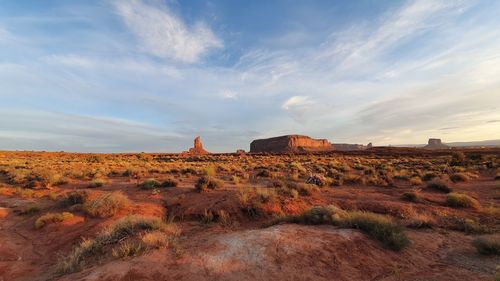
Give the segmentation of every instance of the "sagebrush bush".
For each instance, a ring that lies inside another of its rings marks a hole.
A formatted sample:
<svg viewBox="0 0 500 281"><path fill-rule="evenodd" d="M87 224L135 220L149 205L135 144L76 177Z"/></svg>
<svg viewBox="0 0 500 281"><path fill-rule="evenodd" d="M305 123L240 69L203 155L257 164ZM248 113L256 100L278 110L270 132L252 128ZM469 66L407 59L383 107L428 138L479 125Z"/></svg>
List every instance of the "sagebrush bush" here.
<svg viewBox="0 0 500 281"><path fill-rule="evenodd" d="M66 212L62 212L64 213L47 213L38 218L35 222L35 229L39 229L45 226L50 223L56 223L65 221L74 217L72 213Z"/></svg>
<svg viewBox="0 0 500 281"><path fill-rule="evenodd" d="M436 173L432 172L428 172L426 173L422 176L422 180L427 181L429 181L439 176Z"/></svg>
<svg viewBox="0 0 500 281"><path fill-rule="evenodd" d="M359 211L344 211L335 206L329 206L313 207L298 216L289 216L277 220L277 222L284 221L292 223L313 224L329 224L338 225L342 227L359 229L367 234L372 238L381 242L383 245L392 250L401 250L409 244L409 240L404 233L402 227L392 222L390 218L386 216L369 212Z"/></svg>
<svg viewBox="0 0 500 281"><path fill-rule="evenodd" d="M402 194L401 198L406 201L415 202L421 201L419 195L415 192L406 192Z"/></svg>
<svg viewBox="0 0 500 281"><path fill-rule="evenodd" d="M308 210L304 212L298 217L291 217L291 222L306 224L314 224L312 225L321 224L335 224L340 222L340 216L345 217L347 213L335 206L331 205L329 206L321 206L313 207Z"/></svg>
<svg viewBox="0 0 500 281"><path fill-rule="evenodd" d="M106 182L106 180L101 178L97 178L93 179L89 185L89 188L95 188L104 186L104 185Z"/></svg>
<svg viewBox="0 0 500 281"><path fill-rule="evenodd" d="M93 258L105 254L106 246L120 244L112 249L112 255L116 257L122 257L133 254L137 254L148 248L148 242L155 244L152 237L145 238L146 233L158 231L169 237L173 237L179 235L179 229L174 225L165 223L159 218L154 217L128 216L119 220L99 234L95 239L85 239L67 256L59 261L58 266L58 272L62 274L72 273L80 270L84 265L86 259ZM128 248L130 241L126 239L140 234L140 240L145 241L141 246L135 248L133 247Z"/></svg>
<svg viewBox="0 0 500 281"><path fill-rule="evenodd" d="M161 184L158 180L151 178L146 180L139 186L143 189L153 189L158 188L162 185Z"/></svg>
<svg viewBox="0 0 500 281"><path fill-rule="evenodd" d="M341 224L353 228L359 229L365 232L373 238L381 242L390 249L395 250L400 250L409 244L409 240L403 232L403 229L398 225L394 223L387 217L382 215L367 212L355 211L353 212L349 212L347 217L342 220Z"/></svg>
<svg viewBox="0 0 500 281"><path fill-rule="evenodd" d="M127 209L131 206L131 202L126 195L119 191L114 191L116 192L107 193L100 196L84 204L84 209L90 216L103 218L106 217L110 217L117 213L118 211Z"/></svg>
<svg viewBox="0 0 500 281"><path fill-rule="evenodd" d="M478 238L473 241L473 244L479 253L483 255L500 255L500 236L489 236L491 237L485 236L487 237L482 237Z"/></svg>
<svg viewBox="0 0 500 281"><path fill-rule="evenodd" d="M198 179L198 180L195 185L195 190L199 192L205 192L209 190L213 190L221 188L223 185L222 181L219 180L215 178L207 176L203 176Z"/></svg>
<svg viewBox="0 0 500 281"><path fill-rule="evenodd" d="M451 192L452 190L444 181L440 180L433 180L427 184L427 188L435 190L440 192L447 193Z"/></svg>
<svg viewBox="0 0 500 281"><path fill-rule="evenodd" d="M161 187L165 187L168 188L172 187L176 187L178 186L178 182L176 180L172 179L167 179L162 182Z"/></svg>
<svg viewBox="0 0 500 281"><path fill-rule="evenodd" d="M117 245L119 246L113 248L112 251L112 255L117 258L123 258L127 257L140 255L142 253L146 250L143 243L142 243L138 241L130 241L126 240L122 242Z"/></svg>
<svg viewBox="0 0 500 281"><path fill-rule="evenodd" d="M480 206L479 202L475 199L465 194L455 193L449 193L447 196L446 200L446 204L451 207L458 208L479 208Z"/></svg>
<svg viewBox="0 0 500 281"><path fill-rule="evenodd" d="M469 176L467 174L463 173L455 173L450 176L450 180L454 182L467 182L469 180Z"/></svg>
<svg viewBox="0 0 500 281"><path fill-rule="evenodd" d="M87 191L83 190L76 190L65 194L60 200L59 198L58 204L59 206L64 207L70 206L78 204L84 204L87 200L89 195Z"/></svg>

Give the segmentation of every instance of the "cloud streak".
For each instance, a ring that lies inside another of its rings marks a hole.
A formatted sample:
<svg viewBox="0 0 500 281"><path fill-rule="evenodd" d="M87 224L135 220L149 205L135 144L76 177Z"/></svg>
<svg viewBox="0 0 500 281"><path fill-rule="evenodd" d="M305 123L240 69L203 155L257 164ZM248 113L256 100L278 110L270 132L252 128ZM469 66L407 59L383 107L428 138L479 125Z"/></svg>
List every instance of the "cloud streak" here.
<svg viewBox="0 0 500 281"><path fill-rule="evenodd" d="M188 63L195 63L212 49L224 47L221 39L215 36L211 29L204 22L198 22L189 28L181 19L176 16L165 6L147 4L139 0L115 1L116 8L118 13L131 31L140 41L146 51L156 56Z"/></svg>
<svg viewBox="0 0 500 281"><path fill-rule="evenodd" d="M424 143L429 136L442 136L445 142L500 137L500 133L491 120L499 120L500 72L500 25L495 12L500 6L494 2L488 5L473 2L409 1L399 6L390 5L383 13L370 17L352 20L339 27L334 25L318 43L287 47L287 36L266 38L252 45L243 44L230 35L241 31L219 26L213 30L227 30L216 34L205 24L191 24L184 18L159 2L127 0L111 2L115 13L107 14L105 20L93 15L79 15L98 27L113 19L117 24L117 32L107 34L101 29L90 29L88 36L76 26L78 36L70 38L81 48L63 46L56 35L26 34L23 30L35 29L32 22L15 21L15 25L0 17L0 26L24 40L30 37L34 42L30 45L10 45L0 51L0 99L0 118L9 129L4 135L3 147L36 147L36 138L53 140L40 143L37 149L62 147L66 150L77 150L81 147L92 147L100 151L141 150L181 151L191 144L192 136L201 135L208 149L214 151L233 151L237 148L247 148L251 139L293 133L329 138L333 142L372 143L376 144ZM63 126L65 119L83 133L79 134ZM299 27L300 32L306 31L319 37L314 28ZM289 46L300 44L302 40L290 39ZM120 144L128 135L132 136L132 141ZM294 27L288 27L283 33L294 33ZM46 120L36 126L30 125L37 120ZM108 38L92 43L92 38ZM108 118L121 121L108 124ZM12 107L20 110L6 113ZM114 127L127 128L122 132Z"/></svg>

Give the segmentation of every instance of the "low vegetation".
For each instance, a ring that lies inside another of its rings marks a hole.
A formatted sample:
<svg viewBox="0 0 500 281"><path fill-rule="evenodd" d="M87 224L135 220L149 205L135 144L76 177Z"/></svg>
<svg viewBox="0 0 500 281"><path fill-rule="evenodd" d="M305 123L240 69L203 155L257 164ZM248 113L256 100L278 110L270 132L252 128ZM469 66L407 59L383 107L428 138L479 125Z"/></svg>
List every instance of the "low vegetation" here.
<svg viewBox="0 0 500 281"><path fill-rule="evenodd" d="M297 216L290 216L280 220L281 221L306 224L329 224L336 225L341 227L359 229L375 240L380 241L383 245L392 250L401 250L409 244L409 240L404 233L402 227L394 223L389 217L382 215L369 212L359 211L345 211L333 206L325 207L314 207Z"/></svg>
<svg viewBox="0 0 500 281"><path fill-rule="evenodd" d="M171 242L173 238L179 235L179 231L175 225L163 222L160 218L152 217L128 216L116 222L101 233L95 239L85 239L67 256L58 262L58 272L62 274L72 273L78 271L96 259L107 254L116 258L137 255L150 249L167 246Z"/></svg>
<svg viewBox="0 0 500 281"><path fill-rule="evenodd" d="M427 188L437 191L445 193L448 193L452 191L451 189L444 181L440 180L433 180L427 184Z"/></svg>
<svg viewBox="0 0 500 281"><path fill-rule="evenodd" d="M197 181L195 185L195 190L198 192L206 192L210 190L220 189L223 185L222 181L210 176L201 176Z"/></svg>
<svg viewBox="0 0 500 281"><path fill-rule="evenodd" d="M481 237L474 240L473 243L474 246L480 254L485 255L500 255L500 236L488 236L486 237Z"/></svg>
<svg viewBox="0 0 500 281"><path fill-rule="evenodd" d="M116 214L117 212L131 208L132 203L123 193L119 191L114 191L116 192L106 193L84 204L84 209L86 213L93 217L102 217L100 218L110 217Z"/></svg>
<svg viewBox="0 0 500 281"><path fill-rule="evenodd" d="M55 223L59 223L72 218L74 217L72 213L67 212L64 212L60 213L47 213L38 218L35 222L35 228L38 229L45 227L48 224Z"/></svg>
<svg viewBox="0 0 500 281"><path fill-rule="evenodd" d="M455 193L449 193L446 198L446 204L451 207L458 208L473 208L477 209L481 207L480 206L479 202L475 199L465 194Z"/></svg>

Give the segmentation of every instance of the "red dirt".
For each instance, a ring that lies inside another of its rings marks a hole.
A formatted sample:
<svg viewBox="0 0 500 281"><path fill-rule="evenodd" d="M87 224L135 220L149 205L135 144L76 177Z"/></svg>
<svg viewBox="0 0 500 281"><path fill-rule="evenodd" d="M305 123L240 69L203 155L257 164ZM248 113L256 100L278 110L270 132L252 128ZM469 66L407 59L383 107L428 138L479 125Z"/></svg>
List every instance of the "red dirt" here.
<svg viewBox="0 0 500 281"><path fill-rule="evenodd" d="M493 225L499 225L498 218L488 217L479 210L450 208L444 205L446 195L422 187L412 187L406 182L397 182L395 187L345 185L338 187L324 187L311 195L263 204L262 208L270 213L298 214L312 206L334 204L346 210L355 209L390 215L403 221L408 213L416 212L433 216L439 222L433 229L404 230L412 244L400 252L390 251L358 230L342 229L332 226L320 226L283 224L267 227L270 216L254 220L243 215L237 194L239 189L248 186L266 187L267 180L236 185L225 181L224 188L206 193L196 193L193 188L197 176L175 175L180 186L161 189L158 193L137 188L138 181L121 176L110 177L108 183L99 188L88 189L88 182L74 180L65 185L47 190L35 190L33 198L24 199L15 194L14 189L2 179L9 191L0 195L0 231L0 280L236 280L457 280L493 280L496 268L500 263L498 256L480 256L472 245L475 236L452 230L447 225L452 218L471 218ZM135 214L167 218L173 216L183 233L173 247L149 252L141 256L92 264L80 272L62 276L54 275L58 258L67 255L83 238L92 238L117 219L130 214ZM50 192L62 194L77 189L90 190L92 198L103 192L120 190L133 202L133 206L109 219L92 218L75 210L75 217L65 222L50 224L41 229L35 229L34 223L39 216L47 212L62 212L47 196ZM499 181L494 181L491 175L486 174L469 182L450 184L454 191L465 193L477 199L483 207L499 207ZM204 225L198 221L206 210L215 212L223 210L230 214L234 224L224 227L218 224ZM423 201L416 203L401 200L402 193L417 190ZM19 215L21 208L35 204L42 210L32 215ZM173 176L157 173L150 176L162 180Z"/></svg>

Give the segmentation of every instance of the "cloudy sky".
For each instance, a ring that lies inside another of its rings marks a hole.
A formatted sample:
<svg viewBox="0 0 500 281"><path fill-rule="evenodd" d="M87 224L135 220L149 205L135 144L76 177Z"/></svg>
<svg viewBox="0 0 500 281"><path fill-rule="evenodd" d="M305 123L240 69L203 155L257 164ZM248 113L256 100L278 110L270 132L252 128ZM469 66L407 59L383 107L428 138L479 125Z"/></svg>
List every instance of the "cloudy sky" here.
<svg viewBox="0 0 500 281"><path fill-rule="evenodd" d="M200 135L207 150L221 152L248 149L251 139L288 134L304 134L337 142L387 144L425 143L429 137L440 137L444 142L500 139L500 1L435 1L378 1L374 0L342 1L263 0L259 1L91 0L73 1L57 0L33 1L1 0L0 5L0 149L54 150L108 152L127 151L182 151L191 146L194 137Z"/></svg>

